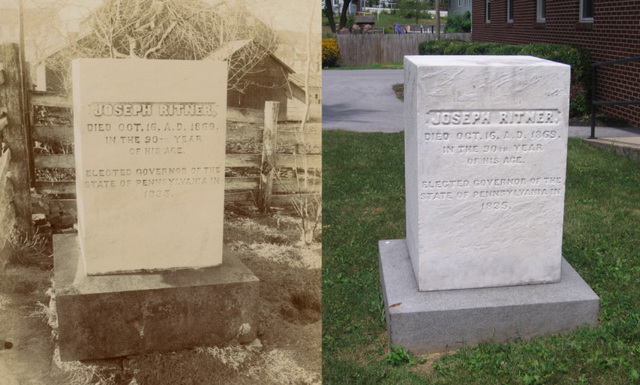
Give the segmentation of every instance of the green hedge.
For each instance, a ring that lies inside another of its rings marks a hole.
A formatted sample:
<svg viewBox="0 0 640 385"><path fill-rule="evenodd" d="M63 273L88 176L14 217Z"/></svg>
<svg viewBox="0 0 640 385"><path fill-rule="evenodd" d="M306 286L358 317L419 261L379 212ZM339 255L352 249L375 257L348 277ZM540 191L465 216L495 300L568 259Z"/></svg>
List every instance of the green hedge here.
<svg viewBox="0 0 640 385"><path fill-rule="evenodd" d="M571 65L571 116L583 116L589 114L591 110L591 99L590 54L588 50L582 47L559 44L547 44L539 43L523 45L510 45L501 43L481 42L468 42L457 40L440 40L436 41L425 41L419 45L419 54L424 55L529 55Z"/></svg>

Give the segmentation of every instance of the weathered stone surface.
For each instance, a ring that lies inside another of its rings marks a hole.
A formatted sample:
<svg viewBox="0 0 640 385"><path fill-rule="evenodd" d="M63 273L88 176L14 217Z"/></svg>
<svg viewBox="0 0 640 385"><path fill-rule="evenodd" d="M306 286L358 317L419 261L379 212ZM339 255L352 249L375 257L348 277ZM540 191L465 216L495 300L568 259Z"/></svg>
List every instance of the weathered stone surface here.
<svg viewBox="0 0 640 385"><path fill-rule="evenodd" d="M570 67L566 65L531 57L514 56L406 56L405 61L405 153L407 210L407 243L419 289L425 291L517 285L557 282L561 276L561 251L565 185L569 102Z"/></svg>
<svg viewBox="0 0 640 385"><path fill-rule="evenodd" d="M86 271L90 275L149 270L214 266L222 263L222 247L225 158L227 71L225 62L198 61L86 59L73 61L75 152L79 234Z"/></svg>
<svg viewBox="0 0 640 385"><path fill-rule="evenodd" d="M85 276L76 234L54 236L55 295L59 327L59 343L61 359L65 361L106 358L146 352L174 350L209 345L215 345L237 338L242 342L250 342L256 338L259 289L259 280L230 250L225 250L224 263L216 267L132 274Z"/></svg>
<svg viewBox="0 0 640 385"><path fill-rule="evenodd" d="M392 344L401 346L416 354L447 350L476 344L482 341L506 342L516 338L525 339L573 330L584 325L597 326L599 306L599 298L566 261L562 261L562 279L559 283L473 289L420 292L415 280L405 240L385 240L379 242L380 270L388 333Z"/></svg>

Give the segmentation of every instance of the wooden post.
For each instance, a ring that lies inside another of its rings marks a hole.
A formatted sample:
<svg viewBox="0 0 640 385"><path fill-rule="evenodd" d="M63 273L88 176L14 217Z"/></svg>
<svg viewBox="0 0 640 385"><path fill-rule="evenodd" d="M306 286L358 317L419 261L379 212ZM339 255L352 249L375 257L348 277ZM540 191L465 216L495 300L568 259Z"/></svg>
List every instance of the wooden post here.
<svg viewBox="0 0 640 385"><path fill-rule="evenodd" d="M273 180L276 170L275 158L277 135L277 122L279 110L279 102L271 101L265 102L264 121L262 158L258 202L258 207L261 213L268 213L271 205L273 184Z"/></svg>
<svg viewBox="0 0 640 385"><path fill-rule="evenodd" d="M27 126L23 120L26 108L23 104L23 95L22 91L23 81L20 76L21 72L20 65L19 46L15 44L0 45L0 62L3 63L4 82L0 87L0 98L1 108L5 111L8 124L3 131L3 140L11 151L11 164L9 168L14 191L14 203L17 225L21 231L25 231L30 234L32 229L29 164L30 164Z"/></svg>
<svg viewBox="0 0 640 385"><path fill-rule="evenodd" d="M437 28L436 35L436 40L440 40L441 36L440 37L441 31L441 27L440 8L440 0L436 0L435 3L436 23L436 30Z"/></svg>

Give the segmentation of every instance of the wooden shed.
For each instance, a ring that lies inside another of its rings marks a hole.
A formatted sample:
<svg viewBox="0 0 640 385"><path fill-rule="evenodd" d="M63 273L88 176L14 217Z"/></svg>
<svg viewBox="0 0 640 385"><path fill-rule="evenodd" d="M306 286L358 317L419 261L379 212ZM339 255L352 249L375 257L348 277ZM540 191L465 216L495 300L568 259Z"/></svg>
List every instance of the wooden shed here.
<svg viewBox="0 0 640 385"><path fill-rule="evenodd" d="M245 108L263 110L265 101L280 101L279 120L287 120L287 103L291 95L288 79L290 75L294 73L293 69L283 62L269 51L258 63L252 63L252 67L240 82L239 86L228 90L227 97L227 103L229 107L238 108ZM250 40L238 40L221 47L203 60L220 60L227 61L234 55L242 55L244 50L251 49L251 45L258 44Z"/></svg>

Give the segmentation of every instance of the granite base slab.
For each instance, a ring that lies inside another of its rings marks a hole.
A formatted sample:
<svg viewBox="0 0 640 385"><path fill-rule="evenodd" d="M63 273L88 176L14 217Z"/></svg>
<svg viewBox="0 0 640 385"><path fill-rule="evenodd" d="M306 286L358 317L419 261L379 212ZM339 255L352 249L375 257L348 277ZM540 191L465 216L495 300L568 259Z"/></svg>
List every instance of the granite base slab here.
<svg viewBox="0 0 640 385"><path fill-rule="evenodd" d="M130 355L154 351L166 351L205 346L218 345L236 338L241 342L253 341L257 336L259 280L231 251L225 249L223 264L217 267L133 274L90 276L85 275L76 234L66 234L53 237L55 298L58 318L58 337L60 356L63 361L97 359Z"/></svg>
<svg viewBox="0 0 640 385"><path fill-rule="evenodd" d="M423 292L419 292L405 240L384 240L379 242L380 270L388 333L392 344L401 346L415 354L421 354L442 351L477 344L483 341L506 342L513 339L529 339L534 337L567 332L583 326L597 326L600 298L563 258L561 282L556 283L520 286Z"/></svg>

